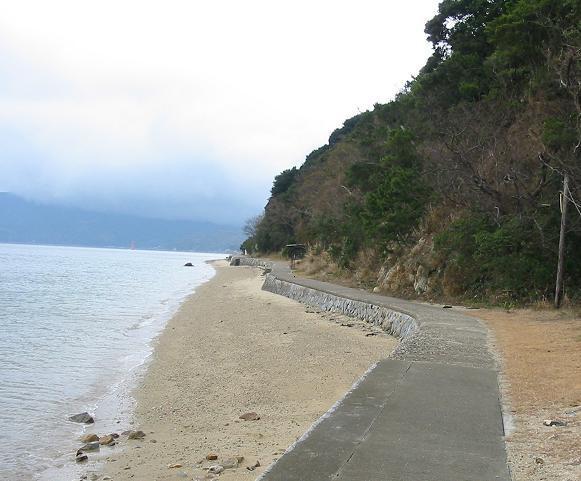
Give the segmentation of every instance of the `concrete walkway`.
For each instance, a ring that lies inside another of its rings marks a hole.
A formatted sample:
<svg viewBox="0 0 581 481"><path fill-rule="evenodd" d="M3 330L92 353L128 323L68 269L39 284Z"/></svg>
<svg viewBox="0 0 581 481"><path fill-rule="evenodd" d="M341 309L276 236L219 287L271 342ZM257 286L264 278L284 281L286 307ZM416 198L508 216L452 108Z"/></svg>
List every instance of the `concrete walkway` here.
<svg viewBox="0 0 581 481"><path fill-rule="evenodd" d="M360 301L408 314L414 318L418 327L413 334L402 340L393 355L381 362L346 396L335 410L325 417L269 470L260 478L266 481L316 481L331 480L356 481L511 481L506 461L503 425L496 368L488 347L486 327L479 321L454 310L396 299L319 281L294 276L284 263L273 263L271 274L279 280L353 300Z"/></svg>

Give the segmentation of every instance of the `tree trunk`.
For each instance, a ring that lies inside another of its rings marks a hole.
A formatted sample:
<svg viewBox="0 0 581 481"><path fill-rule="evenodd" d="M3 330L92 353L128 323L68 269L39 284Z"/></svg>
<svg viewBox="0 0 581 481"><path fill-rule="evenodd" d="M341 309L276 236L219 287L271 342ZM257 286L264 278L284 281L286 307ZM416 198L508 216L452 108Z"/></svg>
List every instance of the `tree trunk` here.
<svg viewBox="0 0 581 481"><path fill-rule="evenodd" d="M559 249L555 297L555 307L560 308L562 303L563 293L564 262L565 258L565 236L566 232L567 210L569 192L568 191L568 175L565 173L563 184L563 189L561 205L561 221L560 230Z"/></svg>

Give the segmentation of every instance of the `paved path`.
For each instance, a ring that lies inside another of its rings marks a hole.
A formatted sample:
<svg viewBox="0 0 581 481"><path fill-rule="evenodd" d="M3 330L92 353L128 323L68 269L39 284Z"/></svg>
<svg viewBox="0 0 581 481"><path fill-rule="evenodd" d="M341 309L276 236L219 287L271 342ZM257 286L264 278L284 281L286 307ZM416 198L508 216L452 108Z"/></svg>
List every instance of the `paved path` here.
<svg viewBox="0 0 581 481"><path fill-rule="evenodd" d="M511 481L506 462L503 426L495 362L488 348L486 327L479 321L454 310L387 297L332 284L294 276L283 263L274 263L272 272L278 279L354 300L361 301L403 312L415 318L420 328L410 338L403 341L395 355L379 363L354 390L349 393L334 412L324 419L274 465L263 477L263 481L322 481L326 480L361 481Z"/></svg>

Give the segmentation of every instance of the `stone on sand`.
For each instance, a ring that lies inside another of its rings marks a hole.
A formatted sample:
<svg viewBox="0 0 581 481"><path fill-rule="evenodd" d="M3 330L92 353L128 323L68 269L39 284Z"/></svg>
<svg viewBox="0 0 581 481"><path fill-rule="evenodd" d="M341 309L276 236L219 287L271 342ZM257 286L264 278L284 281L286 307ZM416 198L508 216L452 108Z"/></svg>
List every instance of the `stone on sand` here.
<svg viewBox="0 0 581 481"><path fill-rule="evenodd" d="M255 412L249 412L241 415L239 418L246 421L256 421L260 419L260 416Z"/></svg>
<svg viewBox="0 0 581 481"><path fill-rule="evenodd" d="M223 472L225 468L224 467L224 466L217 464L218 465L213 465L208 468L208 472L214 474L219 474Z"/></svg>
<svg viewBox="0 0 581 481"><path fill-rule="evenodd" d="M236 458L228 458L220 462L220 464L225 468L223 469L233 469L238 467L239 463L238 459Z"/></svg>

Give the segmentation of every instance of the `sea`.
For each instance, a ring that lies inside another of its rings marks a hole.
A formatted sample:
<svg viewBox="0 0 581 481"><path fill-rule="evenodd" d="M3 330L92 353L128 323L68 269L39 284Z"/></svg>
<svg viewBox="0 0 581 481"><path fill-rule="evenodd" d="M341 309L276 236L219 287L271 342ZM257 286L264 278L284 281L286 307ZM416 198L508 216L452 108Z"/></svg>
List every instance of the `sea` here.
<svg viewBox="0 0 581 481"><path fill-rule="evenodd" d="M131 391L144 373L158 335L186 297L214 275L214 269L205 261L225 257L221 254L49 246L0 244L0 480L17 480L59 481L78 480L83 468L74 463L74 454L80 445L78 438L85 432L110 433L130 429L134 402ZM68 417L85 410L95 417L95 425L87 427L68 421ZM183 267L189 261L194 267Z"/></svg>

